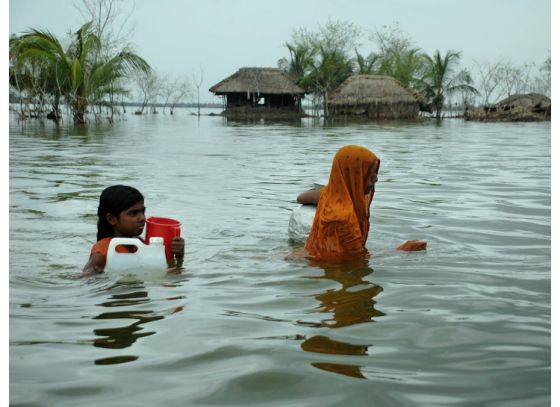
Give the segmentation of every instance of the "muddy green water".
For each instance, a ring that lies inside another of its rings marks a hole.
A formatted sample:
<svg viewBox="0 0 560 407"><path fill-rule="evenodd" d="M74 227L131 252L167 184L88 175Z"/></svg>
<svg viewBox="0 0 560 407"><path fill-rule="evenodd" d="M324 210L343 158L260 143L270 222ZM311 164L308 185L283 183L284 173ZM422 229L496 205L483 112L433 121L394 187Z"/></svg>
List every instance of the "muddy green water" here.
<svg viewBox="0 0 560 407"><path fill-rule="evenodd" d="M550 404L550 123L498 124L471 123L455 120L409 124L350 124L325 127L307 119L297 123L233 122L207 116L198 119L181 110L178 115L130 116L112 126L90 126L87 130L28 121L24 126L10 120L10 248L9 292L10 334L10 403L15 406L543 406ZM327 178L333 154L344 144L365 145L381 157L382 165L373 205L368 249L374 254L367 265L339 267L319 267L283 259L296 246L289 241L286 227L298 193ZM134 185L145 194L148 215L173 217L182 221L187 253L185 271L179 276L154 275L123 279L111 274L86 280L79 276L95 238L98 195L105 186L118 183ZM405 239L428 239L427 252L397 253L391 249Z"/></svg>

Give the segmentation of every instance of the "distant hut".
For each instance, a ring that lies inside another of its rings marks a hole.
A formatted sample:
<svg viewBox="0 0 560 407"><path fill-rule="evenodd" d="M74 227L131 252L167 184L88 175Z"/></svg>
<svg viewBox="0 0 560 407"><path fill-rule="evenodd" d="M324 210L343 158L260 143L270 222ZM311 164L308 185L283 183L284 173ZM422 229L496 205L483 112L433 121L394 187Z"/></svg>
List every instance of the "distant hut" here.
<svg viewBox="0 0 560 407"><path fill-rule="evenodd" d="M306 91L298 86L288 74L283 70L275 68L241 68L235 73L208 89L215 94L224 97L224 114L228 115L238 114L242 115L265 114L302 114L301 101Z"/></svg>
<svg viewBox="0 0 560 407"><path fill-rule="evenodd" d="M329 113L335 117L346 116L362 117L373 120L417 119L419 115L420 110L429 111L422 96L416 92L403 86L400 82L390 76L374 75L357 75L347 78L330 96L328 102Z"/></svg>
<svg viewBox="0 0 560 407"><path fill-rule="evenodd" d="M479 108L467 113L464 117L468 120L483 121L546 121L551 119L551 99L544 95L535 93L512 95L500 101L494 105L486 106Z"/></svg>

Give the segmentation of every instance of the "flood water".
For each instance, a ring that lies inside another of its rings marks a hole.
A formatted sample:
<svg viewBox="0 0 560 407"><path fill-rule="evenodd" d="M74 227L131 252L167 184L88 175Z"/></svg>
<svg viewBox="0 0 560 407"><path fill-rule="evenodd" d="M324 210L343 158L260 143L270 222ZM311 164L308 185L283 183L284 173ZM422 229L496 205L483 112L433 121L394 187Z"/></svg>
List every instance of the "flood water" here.
<svg viewBox="0 0 560 407"><path fill-rule="evenodd" d="M235 122L205 115L199 119L182 111L174 115L129 116L113 125L92 125L85 129L32 121L21 125L11 117L9 209L10 401L13 406L457 406L549 406L551 386L550 286L550 123L475 123L454 119L416 123L340 124L326 127L307 118L299 122ZM284 259L298 244L288 241L288 222L298 193L327 179L334 153L345 144L365 145L381 157L381 169L371 210L371 227L367 247L373 255L367 264L323 267ZM122 276L107 274L93 279L79 277L95 239L98 196L104 187L117 183L135 186L144 194L148 215L179 218L186 243L186 262L181 275ZM406 239L428 239L428 251L400 253L392 249Z"/></svg>

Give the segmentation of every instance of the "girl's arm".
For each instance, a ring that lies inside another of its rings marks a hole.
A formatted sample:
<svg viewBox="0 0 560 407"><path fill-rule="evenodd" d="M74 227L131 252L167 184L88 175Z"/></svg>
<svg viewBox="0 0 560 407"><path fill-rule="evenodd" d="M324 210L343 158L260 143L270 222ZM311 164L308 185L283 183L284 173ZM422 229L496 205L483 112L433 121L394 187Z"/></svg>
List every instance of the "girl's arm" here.
<svg viewBox="0 0 560 407"><path fill-rule="evenodd" d="M184 252L185 242L183 238L178 236L174 236L171 243L173 253L176 259L181 259L184 257Z"/></svg>
<svg viewBox="0 0 560 407"><path fill-rule="evenodd" d="M311 204L316 205L318 204L321 191L322 188L316 188L318 189L314 189L303 192L297 196L297 202L301 204Z"/></svg>
<svg viewBox="0 0 560 407"><path fill-rule="evenodd" d="M91 254L89 259L83 269L82 274L84 276L90 276L90 275L102 273L106 263L106 257L100 253L96 252Z"/></svg>

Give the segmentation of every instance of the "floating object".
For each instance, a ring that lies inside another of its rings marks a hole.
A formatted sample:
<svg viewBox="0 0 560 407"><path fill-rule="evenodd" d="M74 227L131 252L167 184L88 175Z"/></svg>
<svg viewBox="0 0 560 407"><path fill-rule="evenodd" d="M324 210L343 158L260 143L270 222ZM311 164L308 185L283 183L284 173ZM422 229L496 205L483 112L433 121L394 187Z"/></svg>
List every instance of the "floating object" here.
<svg viewBox="0 0 560 407"><path fill-rule="evenodd" d="M312 226L315 214L316 209L316 205L302 205L297 208L293 210L289 221L288 230L288 234L290 239L297 242L304 242L306 241Z"/></svg>
<svg viewBox="0 0 560 407"><path fill-rule="evenodd" d="M110 272L131 272L162 271L167 270L167 264L164 247L164 240L160 237L152 237L149 245L144 244L139 238L112 238L108 247L105 271ZM118 252L116 247L121 245L128 246L134 246L136 249L132 252Z"/></svg>
<svg viewBox="0 0 560 407"><path fill-rule="evenodd" d="M168 259L173 259L173 254L171 244L173 237L180 236L181 230L181 223L175 219L160 217L149 217L146 221L146 230L145 239L148 245L151 245L152 239L155 237L159 237L163 238L163 243L165 247L165 257Z"/></svg>

